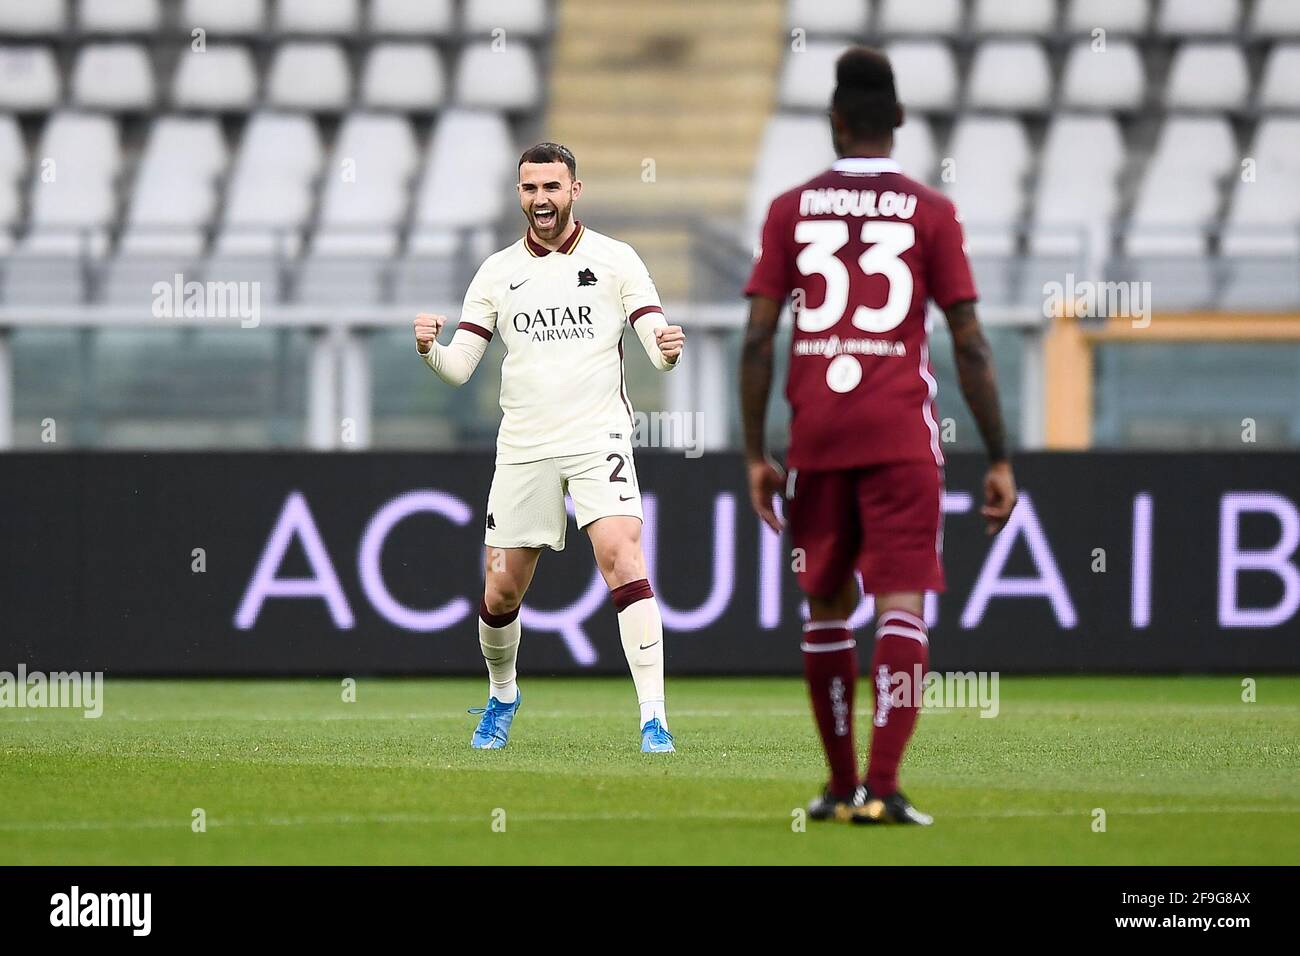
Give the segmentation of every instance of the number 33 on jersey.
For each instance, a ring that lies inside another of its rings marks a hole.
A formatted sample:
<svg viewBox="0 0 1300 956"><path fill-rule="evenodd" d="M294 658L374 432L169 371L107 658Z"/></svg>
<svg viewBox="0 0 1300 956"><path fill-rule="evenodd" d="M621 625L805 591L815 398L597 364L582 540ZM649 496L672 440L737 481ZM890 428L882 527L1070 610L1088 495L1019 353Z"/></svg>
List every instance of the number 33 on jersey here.
<svg viewBox="0 0 1300 956"><path fill-rule="evenodd" d="M745 292L781 301L790 300L795 321L786 393L793 409L789 466L806 470L846 469L897 461L942 462L925 323L929 299L943 308L977 297L955 208L945 196L903 175L896 161L882 158L844 158L818 176L774 199L762 232L761 249Z"/></svg>

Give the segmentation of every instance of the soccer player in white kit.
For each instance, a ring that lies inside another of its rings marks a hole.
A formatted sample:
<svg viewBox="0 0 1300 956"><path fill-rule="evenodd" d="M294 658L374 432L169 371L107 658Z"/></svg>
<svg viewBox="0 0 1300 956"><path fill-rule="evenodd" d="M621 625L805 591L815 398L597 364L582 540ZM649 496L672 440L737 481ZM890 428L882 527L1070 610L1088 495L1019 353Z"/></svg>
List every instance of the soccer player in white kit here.
<svg viewBox="0 0 1300 956"><path fill-rule="evenodd" d="M572 151L556 143L542 143L527 150L520 159L517 192L529 228L521 239L486 259L466 291L458 326L448 346L435 341L447 317L423 313L414 320L417 348L427 365L447 383L462 385L474 371L494 335L500 335L507 352L502 368L496 468L487 503L485 588L478 619L480 644L489 675L489 697L470 744L479 750L504 748L521 698L516 682L516 659L520 636L519 609L543 549L563 550L567 523L564 494L571 496L578 525L587 535L618 615L621 640L639 698L642 752L673 752L665 709L662 624L640 545L642 510L632 448L634 420L623 382L623 332L630 324L653 365L664 372L676 367L684 348L684 330L667 322L646 266L629 245L592 231L571 215L582 190Z"/></svg>

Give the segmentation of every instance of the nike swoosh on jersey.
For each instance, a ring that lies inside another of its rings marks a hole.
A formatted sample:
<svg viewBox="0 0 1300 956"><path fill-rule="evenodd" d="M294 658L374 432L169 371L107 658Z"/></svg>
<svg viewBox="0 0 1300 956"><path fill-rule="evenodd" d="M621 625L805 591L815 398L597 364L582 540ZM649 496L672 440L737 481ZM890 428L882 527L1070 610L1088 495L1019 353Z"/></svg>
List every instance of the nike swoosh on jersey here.
<svg viewBox="0 0 1300 956"><path fill-rule="evenodd" d="M644 644L639 645L640 649L643 650L651 648L657 645L659 642L659 640L648 645Z"/></svg>
<svg viewBox="0 0 1300 956"><path fill-rule="evenodd" d="M530 279L526 279L516 285L514 284L509 285L509 289L512 291L516 290L526 283Z"/></svg>
<svg viewBox="0 0 1300 956"><path fill-rule="evenodd" d="M620 502L624 502L632 500L636 496L620 496L619 499Z"/></svg>

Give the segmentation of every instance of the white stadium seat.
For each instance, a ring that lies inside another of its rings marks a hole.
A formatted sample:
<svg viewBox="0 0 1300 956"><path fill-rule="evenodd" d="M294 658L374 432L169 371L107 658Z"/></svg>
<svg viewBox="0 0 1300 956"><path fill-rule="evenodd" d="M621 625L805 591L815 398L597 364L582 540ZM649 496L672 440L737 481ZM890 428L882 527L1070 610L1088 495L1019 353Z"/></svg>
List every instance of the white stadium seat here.
<svg viewBox="0 0 1300 956"><path fill-rule="evenodd" d="M404 215L407 183L415 168L417 156L414 136L407 118L391 115L350 114L342 125L329 166L322 197L320 221L324 227L395 227Z"/></svg>
<svg viewBox="0 0 1300 956"><path fill-rule="evenodd" d="M1002 0L976 0L973 16L974 31L979 34L1007 33L1045 35L1050 33L1056 22L1056 0L1017 0L1013 4Z"/></svg>
<svg viewBox="0 0 1300 956"><path fill-rule="evenodd" d="M1190 42L1181 46L1174 56L1165 90L1165 104L1172 109L1238 109L1245 105L1249 89L1249 79L1244 55L1239 45L1227 43L1200 43Z"/></svg>
<svg viewBox="0 0 1300 956"><path fill-rule="evenodd" d="M233 174L236 179L251 176L267 178L312 179L319 173L323 162L323 155L319 131L310 116L267 112L260 112L253 116L243 134Z"/></svg>
<svg viewBox="0 0 1300 956"><path fill-rule="evenodd" d="M1138 253L1204 250L1204 238L1197 228L1208 226L1219 210L1220 195L1215 181L1236 165L1236 145L1227 121L1221 117L1174 117L1166 120L1140 182L1129 226L1128 251Z"/></svg>
<svg viewBox="0 0 1300 956"><path fill-rule="evenodd" d="M340 110L346 107L351 95L351 70L341 47L331 42L304 42L288 42L276 50L267 78L267 99L274 105L285 108L330 111Z"/></svg>
<svg viewBox="0 0 1300 956"><path fill-rule="evenodd" d="M955 182L944 184L945 190L956 204L964 221L972 225L1001 227L1017 222L1022 214L1024 201L1023 179L1028 169L1031 157L1028 141L1023 125L1015 118L978 116L959 119L954 129L948 151L954 162Z"/></svg>
<svg viewBox="0 0 1300 956"><path fill-rule="evenodd" d="M1300 44L1288 43L1275 45L1267 57L1259 87L1258 106L1264 109L1300 109Z"/></svg>
<svg viewBox="0 0 1300 956"><path fill-rule="evenodd" d="M1037 251L1069 249L1078 252L1088 240L1109 225L1117 212L1119 201L1118 177L1125 161L1125 148L1117 121L1110 115L1065 115L1057 115L1049 126L1040 156L1034 206L1034 230L1031 236L1031 248Z"/></svg>
<svg viewBox="0 0 1300 956"><path fill-rule="evenodd" d="M50 36L61 33L65 28L68 21L66 0L0 0L0 36L30 37L35 36Z"/></svg>
<svg viewBox="0 0 1300 956"><path fill-rule="evenodd" d="M22 112L47 110L56 105L60 96L60 82L58 69L53 54L48 48L36 46L0 46L0 109Z"/></svg>
<svg viewBox="0 0 1300 956"><path fill-rule="evenodd" d="M12 115L0 114L0 183L10 183L22 176L27 169L28 161L26 147L18 123Z"/></svg>
<svg viewBox="0 0 1300 956"><path fill-rule="evenodd" d="M1239 0L1161 0L1156 20L1157 32L1169 35L1228 34L1237 31L1241 22L1241 10Z"/></svg>
<svg viewBox="0 0 1300 956"><path fill-rule="evenodd" d="M505 210L508 187L514 176L515 151L505 119L498 113L450 110L442 115L434 130L423 175L417 193L415 217L416 228L455 228L480 225L496 221Z"/></svg>
<svg viewBox="0 0 1300 956"><path fill-rule="evenodd" d="M74 113L57 113L47 121L38 149L40 164L32 171L31 221L33 229L104 226L110 222L116 209L112 183L122 164L117 124L108 116Z"/></svg>
<svg viewBox="0 0 1300 956"><path fill-rule="evenodd" d="M187 34L194 28L203 28L210 35L249 35L261 33L266 25L266 0L185 0L178 22Z"/></svg>
<svg viewBox="0 0 1300 956"><path fill-rule="evenodd" d="M1197 117L1173 116L1164 123L1157 138L1155 148L1148 162L1147 169L1169 166L1181 168L1188 167L1207 170L1215 176L1226 174L1239 160L1235 139L1228 121L1223 116L1205 116Z"/></svg>
<svg viewBox="0 0 1300 956"><path fill-rule="evenodd" d="M120 34L125 33L144 33L157 29L161 21L161 9L159 0L80 0L78 20L81 29L88 33Z"/></svg>
<svg viewBox="0 0 1300 956"><path fill-rule="evenodd" d="M1300 36L1300 5L1293 0L1256 0L1253 10L1250 29L1253 34L1266 36Z"/></svg>
<svg viewBox="0 0 1300 956"><path fill-rule="evenodd" d="M959 32L962 18L962 0L928 0L922 4L914 0L882 0L879 27L880 32L891 34L905 33L932 34L951 36Z"/></svg>
<svg viewBox="0 0 1300 956"><path fill-rule="evenodd" d="M1300 238L1300 166L1300 151L1296 147L1300 140L1300 119L1288 117L1262 120L1248 155L1256 161L1253 179L1235 178L1226 225L1230 232L1233 227L1265 227L1282 228L1294 239Z"/></svg>
<svg viewBox="0 0 1300 956"><path fill-rule="evenodd" d="M126 111L146 109L154 104L155 96L152 64L144 46L132 43L103 43L84 46L79 50L71 80L73 99L78 106Z"/></svg>
<svg viewBox="0 0 1300 956"><path fill-rule="evenodd" d="M369 11L371 32L377 34L445 35L451 33L454 22L454 13L452 0L371 0Z"/></svg>
<svg viewBox="0 0 1300 956"><path fill-rule="evenodd" d="M276 12L276 26L283 33L343 35L354 33L359 25L359 12L357 0L278 0Z"/></svg>
<svg viewBox="0 0 1300 956"><path fill-rule="evenodd" d="M440 55L433 46L420 43L378 43L372 47L367 57L361 81L361 102L369 107L419 111L431 111L441 107L446 97L444 71Z"/></svg>
<svg viewBox="0 0 1300 956"><path fill-rule="evenodd" d="M1028 40L994 40L982 44L976 52L968 81L970 105L979 108L1031 111L1047 109L1051 94L1051 71L1045 52L1037 42Z"/></svg>
<svg viewBox="0 0 1300 956"><path fill-rule="evenodd" d="M870 3L866 0L790 0L787 6L787 29L803 29L810 35L829 34L844 36L853 36L865 33L870 13Z"/></svg>
<svg viewBox="0 0 1300 956"><path fill-rule="evenodd" d="M514 41L495 53L490 43L477 43L464 47L457 69L455 89L458 104L464 107L512 111L528 109L535 105L540 97L541 78L531 49L522 43Z"/></svg>
<svg viewBox="0 0 1300 956"><path fill-rule="evenodd" d="M778 105L788 108L826 110L829 106L835 83L836 61L850 44L839 41L810 41L802 52L789 51L786 56L779 84Z"/></svg>
<svg viewBox="0 0 1300 956"><path fill-rule="evenodd" d="M902 40L890 44L886 49L894 71L897 95L906 109L925 111L950 112L956 109L958 94L958 77L956 61L949 46L941 40Z"/></svg>
<svg viewBox="0 0 1300 956"><path fill-rule="evenodd" d="M548 25L547 0L465 0L463 14L465 32L471 34L488 34L497 29L505 29L507 37L512 33L528 36L537 36L546 32Z"/></svg>
<svg viewBox="0 0 1300 956"><path fill-rule="evenodd" d="M894 145L893 156L899 163L904 173L910 177L922 182L930 182L934 180L937 155L933 134L929 123L923 115L912 114L906 117L903 126L894 131Z"/></svg>
<svg viewBox="0 0 1300 956"><path fill-rule="evenodd" d="M1070 0L1067 15L1067 28L1069 32L1091 34L1094 30L1101 29L1108 35L1130 35L1145 31L1150 19L1150 0Z"/></svg>
<svg viewBox="0 0 1300 956"><path fill-rule="evenodd" d="M135 252L143 251L140 230L165 228L170 231L184 227L202 227L212 220L216 205L215 181L228 163L228 153L218 122L211 118L160 117L153 125L141 159L126 219L127 227L137 231Z"/></svg>
<svg viewBox="0 0 1300 956"><path fill-rule="evenodd" d="M759 148L751 183L743 238L749 244L758 243L761 227L772 199L829 167L835 158L828 121L824 116L777 114L768 120ZM789 148L791 143L801 144L795 151Z"/></svg>
<svg viewBox="0 0 1300 956"><path fill-rule="evenodd" d="M1136 48L1131 42L1109 40L1104 51L1094 51L1088 41L1081 42L1072 47L1066 63L1061 83L1061 101L1066 108L1132 110L1139 106L1145 93L1146 81L1145 70Z"/></svg>
<svg viewBox="0 0 1300 956"><path fill-rule="evenodd" d="M203 53L187 49L181 52L172 87L172 101L179 107L203 110L224 111L242 111L253 107L257 96L257 76L252 57L248 50L239 46L218 44L210 46Z"/></svg>

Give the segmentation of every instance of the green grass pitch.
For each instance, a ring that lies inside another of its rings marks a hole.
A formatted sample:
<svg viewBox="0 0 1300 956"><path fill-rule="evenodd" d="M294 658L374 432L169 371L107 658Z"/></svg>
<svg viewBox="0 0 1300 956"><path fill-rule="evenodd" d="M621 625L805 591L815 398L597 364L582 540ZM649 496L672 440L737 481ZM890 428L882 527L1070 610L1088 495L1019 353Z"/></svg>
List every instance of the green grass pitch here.
<svg viewBox="0 0 1300 956"><path fill-rule="evenodd" d="M867 864L971 863L1202 864L1294 863L1300 859L1300 677L1259 677L1256 702L1245 703L1237 677L1003 678L997 718L956 710L923 714L904 770L903 785L916 804L937 817L929 830L808 823L800 833L795 814L825 778L802 683L794 679L670 679L670 717L680 752L664 756L640 755L631 680L525 677L523 704L506 751L474 753L467 745L473 722L463 708L482 703L484 681L464 679L360 679L350 704L335 680L107 681L99 720L60 710L0 710L0 864L716 863ZM206 832L192 832L193 809L206 814ZM859 742L865 741L870 719L859 708ZM1105 832L1094 832L1094 809L1105 810Z"/></svg>

